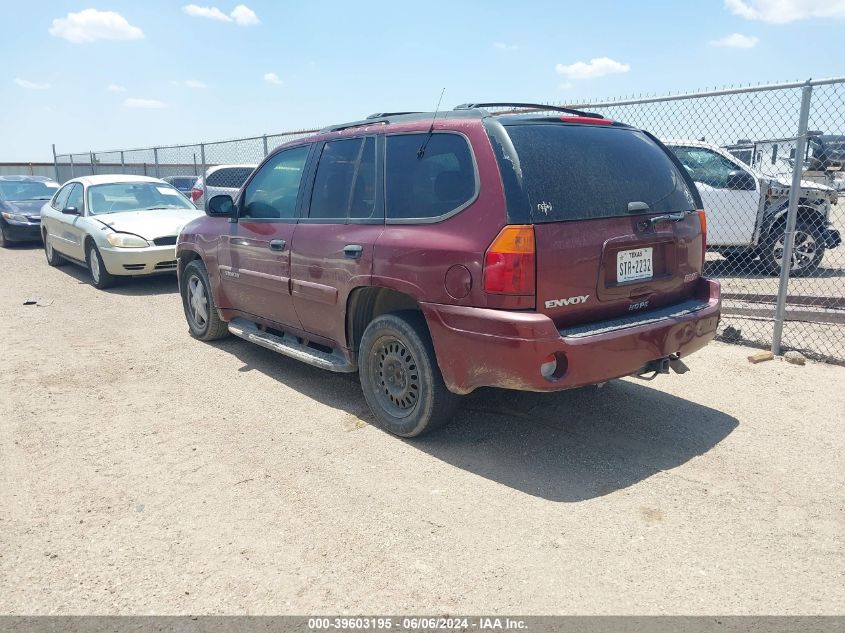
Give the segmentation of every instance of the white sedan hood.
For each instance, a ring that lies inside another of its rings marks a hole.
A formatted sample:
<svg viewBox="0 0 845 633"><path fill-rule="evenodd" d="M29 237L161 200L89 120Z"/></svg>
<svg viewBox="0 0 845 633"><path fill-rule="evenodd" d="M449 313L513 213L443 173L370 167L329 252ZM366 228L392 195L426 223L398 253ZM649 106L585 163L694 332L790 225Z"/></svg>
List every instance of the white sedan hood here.
<svg viewBox="0 0 845 633"><path fill-rule="evenodd" d="M202 216L204 212L193 209L159 209L155 210L129 211L100 214L93 218L117 232L133 233L149 241L159 238L178 235L184 225L196 218Z"/></svg>

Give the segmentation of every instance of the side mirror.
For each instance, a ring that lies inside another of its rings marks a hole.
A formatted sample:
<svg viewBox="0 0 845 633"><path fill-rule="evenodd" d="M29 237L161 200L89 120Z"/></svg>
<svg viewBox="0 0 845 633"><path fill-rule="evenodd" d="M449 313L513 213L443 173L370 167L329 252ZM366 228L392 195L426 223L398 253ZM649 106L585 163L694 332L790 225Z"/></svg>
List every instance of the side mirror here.
<svg viewBox="0 0 845 633"><path fill-rule="evenodd" d="M232 199L229 195L222 194L211 197L206 206L206 214L213 217L232 217L236 210L236 208Z"/></svg>
<svg viewBox="0 0 845 633"><path fill-rule="evenodd" d="M67 206L62 209L62 213L68 215L80 216L81 214L78 208L74 206Z"/></svg>
<svg viewBox="0 0 845 633"><path fill-rule="evenodd" d="M756 189L756 183L754 177L750 174L742 170L734 170L729 173L727 181L727 187L729 190L742 191L748 191Z"/></svg>

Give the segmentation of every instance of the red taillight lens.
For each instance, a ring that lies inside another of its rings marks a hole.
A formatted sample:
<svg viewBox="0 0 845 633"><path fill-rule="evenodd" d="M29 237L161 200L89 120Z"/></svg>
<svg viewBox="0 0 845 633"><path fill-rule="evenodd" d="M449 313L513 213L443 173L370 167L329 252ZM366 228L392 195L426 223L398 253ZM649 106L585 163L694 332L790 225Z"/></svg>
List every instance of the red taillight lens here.
<svg viewBox="0 0 845 633"><path fill-rule="evenodd" d="M706 254L707 225L706 214L704 210L699 210L698 215L701 229L702 239L702 267Z"/></svg>
<svg viewBox="0 0 845 633"><path fill-rule="evenodd" d="M535 243L533 225L509 225L502 229L485 254L484 277L485 291L492 293L527 295L535 293Z"/></svg>
<svg viewBox="0 0 845 633"><path fill-rule="evenodd" d="M191 191L191 199L194 203L195 202L201 197L203 192L202 189L194 188Z"/></svg>

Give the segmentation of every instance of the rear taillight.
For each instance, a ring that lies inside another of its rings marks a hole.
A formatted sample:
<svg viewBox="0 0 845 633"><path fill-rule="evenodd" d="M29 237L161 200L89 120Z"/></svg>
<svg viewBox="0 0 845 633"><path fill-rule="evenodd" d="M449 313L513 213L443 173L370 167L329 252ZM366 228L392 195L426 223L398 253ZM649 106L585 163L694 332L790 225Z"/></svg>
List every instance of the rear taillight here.
<svg viewBox="0 0 845 633"><path fill-rule="evenodd" d="M535 267L536 251L533 225L508 225L502 229L485 254L484 275L484 286L487 293L527 295L535 293Z"/></svg>
<svg viewBox="0 0 845 633"><path fill-rule="evenodd" d="M706 214L704 210L699 210L698 215L700 224L702 239L702 268L706 255L707 224Z"/></svg>
<svg viewBox="0 0 845 633"><path fill-rule="evenodd" d="M201 197L203 193L202 189L196 188L196 187L191 189L191 198L192 202L195 202Z"/></svg>

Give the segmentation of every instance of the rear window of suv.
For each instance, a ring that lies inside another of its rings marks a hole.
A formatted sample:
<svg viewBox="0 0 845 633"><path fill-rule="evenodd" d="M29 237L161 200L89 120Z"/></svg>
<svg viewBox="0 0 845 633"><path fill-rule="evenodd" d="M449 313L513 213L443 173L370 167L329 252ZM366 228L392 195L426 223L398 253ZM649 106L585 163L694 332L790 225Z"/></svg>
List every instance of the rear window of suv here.
<svg viewBox="0 0 845 633"><path fill-rule="evenodd" d="M217 187L240 188L244 183L253 171L253 168L233 168L220 169L210 174L207 179L207 186Z"/></svg>
<svg viewBox="0 0 845 633"><path fill-rule="evenodd" d="M696 209L697 198L673 161L666 152L644 133L632 129L607 126L539 123L509 125L505 128L512 144L511 156L503 156L501 148L497 148L504 184L513 191L508 192L509 217L517 213L535 223L628 216L628 203L645 202L649 208L635 213L664 213ZM518 210L511 206L524 207Z"/></svg>

